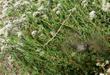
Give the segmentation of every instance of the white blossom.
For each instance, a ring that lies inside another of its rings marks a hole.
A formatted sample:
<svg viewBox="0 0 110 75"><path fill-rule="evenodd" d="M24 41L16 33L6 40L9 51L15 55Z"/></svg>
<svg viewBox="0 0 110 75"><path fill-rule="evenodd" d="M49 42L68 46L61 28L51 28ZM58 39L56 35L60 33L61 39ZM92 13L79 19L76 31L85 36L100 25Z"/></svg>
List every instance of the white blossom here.
<svg viewBox="0 0 110 75"><path fill-rule="evenodd" d="M8 21L5 26L6 30L10 31L13 27L12 23L9 21Z"/></svg>
<svg viewBox="0 0 110 75"><path fill-rule="evenodd" d="M107 71L107 73L110 73L110 68L108 68Z"/></svg>
<svg viewBox="0 0 110 75"><path fill-rule="evenodd" d="M104 73L100 73L99 75L106 75Z"/></svg>
<svg viewBox="0 0 110 75"><path fill-rule="evenodd" d="M96 66L100 66L101 65L98 61L96 64Z"/></svg>
<svg viewBox="0 0 110 75"><path fill-rule="evenodd" d="M6 25L1 29L0 30L0 35L4 35L2 36L7 37L12 28L13 27L11 22L10 21L4 24Z"/></svg>
<svg viewBox="0 0 110 75"><path fill-rule="evenodd" d="M109 64L109 61L107 60L104 62L107 64Z"/></svg>
<svg viewBox="0 0 110 75"><path fill-rule="evenodd" d="M58 15L62 12L58 10L59 11L56 11L57 16Z"/></svg>
<svg viewBox="0 0 110 75"><path fill-rule="evenodd" d="M96 17L96 12L95 11L91 11L89 14L89 19L92 20Z"/></svg>
<svg viewBox="0 0 110 75"><path fill-rule="evenodd" d="M37 31L35 30L31 32L32 37L35 37L37 33Z"/></svg>
<svg viewBox="0 0 110 75"><path fill-rule="evenodd" d="M102 9L105 13L106 12L110 11L110 3L106 2L108 3L102 5Z"/></svg>

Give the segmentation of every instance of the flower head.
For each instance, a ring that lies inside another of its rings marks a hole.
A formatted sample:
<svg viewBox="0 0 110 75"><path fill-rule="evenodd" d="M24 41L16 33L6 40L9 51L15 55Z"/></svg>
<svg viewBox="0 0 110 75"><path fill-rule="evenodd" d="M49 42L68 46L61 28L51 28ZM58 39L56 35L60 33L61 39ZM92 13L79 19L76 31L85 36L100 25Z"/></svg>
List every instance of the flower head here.
<svg viewBox="0 0 110 75"><path fill-rule="evenodd" d="M32 37L35 37L37 33L37 31L35 30L31 32Z"/></svg>
<svg viewBox="0 0 110 75"><path fill-rule="evenodd" d="M89 19L92 20L96 17L96 12L94 10L90 12L89 15Z"/></svg>
<svg viewBox="0 0 110 75"><path fill-rule="evenodd" d="M110 11L110 3L107 2L106 4L102 4L102 9L105 13L106 12Z"/></svg>

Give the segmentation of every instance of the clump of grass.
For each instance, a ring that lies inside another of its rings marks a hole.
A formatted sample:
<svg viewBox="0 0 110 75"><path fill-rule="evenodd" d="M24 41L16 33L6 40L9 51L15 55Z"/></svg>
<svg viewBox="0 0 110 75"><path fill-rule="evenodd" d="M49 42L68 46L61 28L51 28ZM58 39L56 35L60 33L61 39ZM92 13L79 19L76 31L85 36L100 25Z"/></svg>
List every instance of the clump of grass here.
<svg viewBox="0 0 110 75"><path fill-rule="evenodd" d="M1 51L2 59L2 61L7 61L9 62L2 63L4 68L7 71L3 71L3 74L9 74L11 75L15 73L16 74L25 75L29 74L30 75L79 75L97 75L101 72L106 73L109 68L109 67L105 68L105 65L102 67L96 65L97 61L98 60L103 61L103 62L110 59L109 56L110 52L109 51L110 47L108 46L110 45L109 38L110 27L109 16L110 14L109 9L106 11L102 10L102 3L98 0L97 1L93 0L73 0L75 1L69 0L47 0L49 1L41 0L36 1L34 0L29 1L27 0L20 0L18 1L10 0L5 4L9 6L5 8L8 9L3 16L1 24L1 27L6 28L6 29L3 35L1 35L2 37L6 36L5 39L6 40L5 44L6 48ZM7 28L3 25L5 24L7 25L6 21L8 20L12 25L11 29L7 30ZM4 44L3 44L1 48L3 48Z"/></svg>

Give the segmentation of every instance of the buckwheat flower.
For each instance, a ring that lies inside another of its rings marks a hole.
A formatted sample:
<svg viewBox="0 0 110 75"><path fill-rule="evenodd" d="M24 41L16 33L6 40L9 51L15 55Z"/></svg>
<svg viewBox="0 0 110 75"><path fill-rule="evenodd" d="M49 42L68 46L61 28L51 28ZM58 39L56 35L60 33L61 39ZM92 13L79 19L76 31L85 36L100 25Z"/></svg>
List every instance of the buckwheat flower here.
<svg viewBox="0 0 110 75"><path fill-rule="evenodd" d="M5 26L6 30L10 31L11 30L13 26L11 22L9 21L8 21Z"/></svg>
<svg viewBox="0 0 110 75"><path fill-rule="evenodd" d="M107 2L106 4L102 5L102 9L105 13L106 12L110 11L110 3Z"/></svg>
<svg viewBox="0 0 110 75"><path fill-rule="evenodd" d="M108 68L107 71L107 73L110 73L110 68Z"/></svg>
<svg viewBox="0 0 110 75"><path fill-rule="evenodd" d="M32 37L34 38L36 36L37 32L36 30L35 30L31 32Z"/></svg>
<svg viewBox="0 0 110 75"><path fill-rule="evenodd" d="M10 21L4 24L6 25L1 29L0 30L0 35L4 35L2 36L7 37L9 33L12 29L12 27L13 27L11 22Z"/></svg>
<svg viewBox="0 0 110 75"><path fill-rule="evenodd" d="M95 1L93 1L92 4L95 5Z"/></svg>
<svg viewBox="0 0 110 75"><path fill-rule="evenodd" d="M107 64L109 64L109 61L107 60L104 62Z"/></svg>
<svg viewBox="0 0 110 75"><path fill-rule="evenodd" d="M58 10L59 11L56 11L57 16L58 15L62 12Z"/></svg>
<svg viewBox="0 0 110 75"><path fill-rule="evenodd" d="M99 73L99 75L106 75L103 73Z"/></svg>
<svg viewBox="0 0 110 75"><path fill-rule="evenodd" d="M96 12L95 11L91 11L89 14L89 19L92 20L96 17Z"/></svg>
<svg viewBox="0 0 110 75"><path fill-rule="evenodd" d="M83 5L85 8L88 4L88 1L86 0L82 0L81 5Z"/></svg>
<svg viewBox="0 0 110 75"><path fill-rule="evenodd" d="M96 66L100 66L101 65L98 61L96 64Z"/></svg>

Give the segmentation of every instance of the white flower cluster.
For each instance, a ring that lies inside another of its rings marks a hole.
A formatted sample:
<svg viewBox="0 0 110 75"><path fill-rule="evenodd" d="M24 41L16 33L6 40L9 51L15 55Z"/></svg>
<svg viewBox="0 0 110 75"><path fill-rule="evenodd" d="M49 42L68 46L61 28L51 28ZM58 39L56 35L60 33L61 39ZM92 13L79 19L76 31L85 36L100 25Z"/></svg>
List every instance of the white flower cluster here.
<svg viewBox="0 0 110 75"><path fill-rule="evenodd" d="M110 68L109 66L106 70L105 67L105 66L110 64L109 60L107 60L104 62L98 61L96 64L96 66L100 66L98 67L103 68L103 71L105 68L106 73L99 73L99 75L109 75L110 73Z"/></svg>
<svg viewBox="0 0 110 75"><path fill-rule="evenodd" d="M106 12L110 11L110 3L108 2L105 1L107 0L102 0L102 9L105 13Z"/></svg>
<svg viewBox="0 0 110 75"><path fill-rule="evenodd" d="M9 21L7 23L6 22L4 27L0 29L0 35L4 35L2 36L7 37L9 35L10 31L13 27L12 23Z"/></svg>
<svg viewBox="0 0 110 75"><path fill-rule="evenodd" d="M110 3L105 0L102 0L102 5L101 9L105 12L109 12L110 10ZM92 10L89 14L89 19L92 20L97 17L96 13L97 12L93 10L93 12ZM82 0L82 1L81 5L85 7L88 5L88 0ZM95 4L95 2L92 2L92 4Z"/></svg>
<svg viewBox="0 0 110 75"><path fill-rule="evenodd" d="M34 6L36 6L36 7L35 11L30 11L31 7L33 7L33 6L29 4L33 2L33 0L20 0L16 1L10 0L2 0L2 12L1 10L3 18L1 18L3 22L4 23L2 28L0 30L0 42L1 52L4 52L5 49L8 48L7 41L9 41L8 37L10 36L8 35L12 35L16 36L15 35L17 36L19 41L18 44L23 45L22 38L23 36L24 38L24 35L22 31L22 27L28 27L28 15L26 14L30 14L32 15L36 18L39 18L35 16L37 16L41 17L45 19L48 19L48 17L45 12L47 11L47 10L43 4L42 3L46 0L38 0L38 4L37 2ZM34 39L37 34L37 32L41 32L43 29L43 27L42 26L38 26L39 29L37 30L39 31L33 30L31 33L32 36ZM7 19L8 15L7 11L8 12L16 13L14 15L16 16L11 16L11 17ZM44 52L39 53L42 55L43 53ZM12 11L10 11L10 10L11 7L11 10L14 10ZM27 12L22 12L25 11ZM17 13L18 15L16 15ZM19 14L18 13L19 11Z"/></svg>
<svg viewBox="0 0 110 75"><path fill-rule="evenodd" d="M36 36L37 32L36 30L35 30L31 32L32 37L34 38Z"/></svg>
<svg viewBox="0 0 110 75"><path fill-rule="evenodd" d="M23 0L25 1L21 0L18 0L20 1L16 1L13 5L13 6L16 10L19 9L23 8L23 6L26 7L24 6L29 6L30 2L28 1Z"/></svg>
<svg viewBox="0 0 110 75"><path fill-rule="evenodd" d="M89 19L92 20L95 18L96 18L96 12L94 10L90 12L89 15Z"/></svg>

